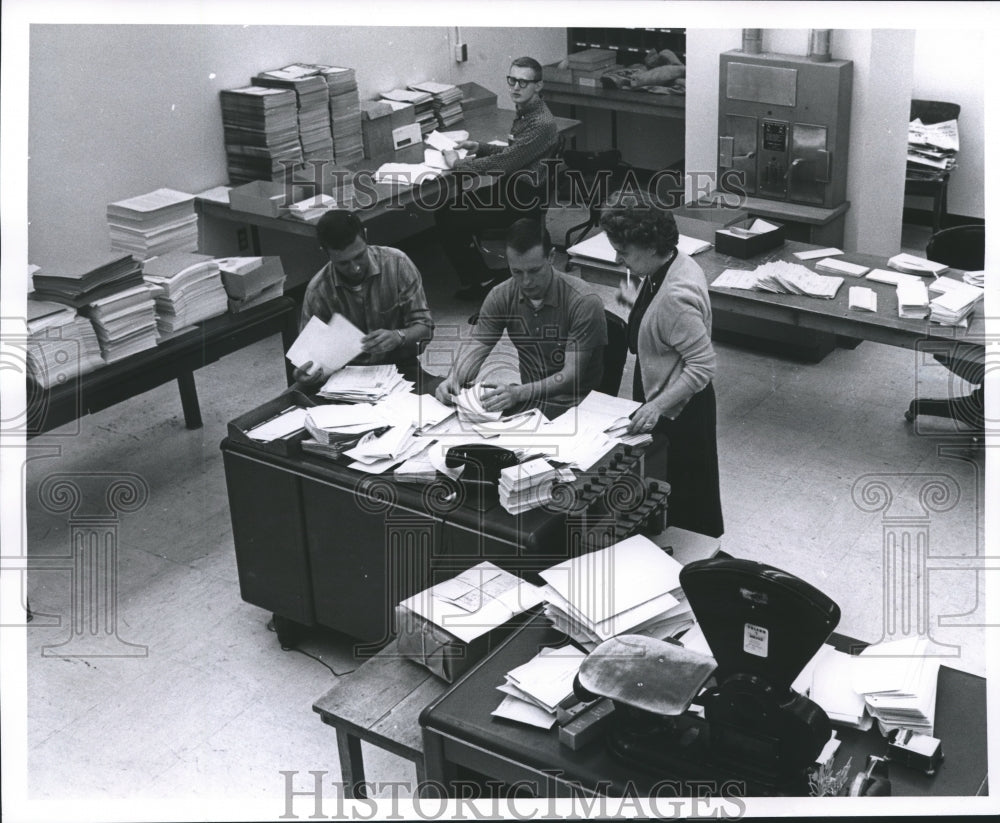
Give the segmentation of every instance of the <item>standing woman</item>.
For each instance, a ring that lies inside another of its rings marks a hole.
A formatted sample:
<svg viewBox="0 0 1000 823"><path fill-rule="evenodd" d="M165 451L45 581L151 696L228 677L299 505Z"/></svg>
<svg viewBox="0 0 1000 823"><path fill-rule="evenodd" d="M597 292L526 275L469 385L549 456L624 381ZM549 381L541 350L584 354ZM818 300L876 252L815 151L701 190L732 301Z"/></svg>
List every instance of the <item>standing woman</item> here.
<svg viewBox="0 0 1000 823"><path fill-rule="evenodd" d="M706 277L694 259L677 251L678 233L673 214L648 194L629 191L614 194L602 213L601 224L620 262L628 268L627 284L619 291L619 301L631 307L628 325L629 349L637 355L632 398L644 404L632 415L631 433L652 432L657 441L667 440L666 479L670 485L669 524L716 538L724 532L720 497L716 429L716 401L712 383L717 362L711 339L712 316ZM653 476L663 476L662 468L650 466ZM642 278L641 288L636 289L633 279Z"/></svg>

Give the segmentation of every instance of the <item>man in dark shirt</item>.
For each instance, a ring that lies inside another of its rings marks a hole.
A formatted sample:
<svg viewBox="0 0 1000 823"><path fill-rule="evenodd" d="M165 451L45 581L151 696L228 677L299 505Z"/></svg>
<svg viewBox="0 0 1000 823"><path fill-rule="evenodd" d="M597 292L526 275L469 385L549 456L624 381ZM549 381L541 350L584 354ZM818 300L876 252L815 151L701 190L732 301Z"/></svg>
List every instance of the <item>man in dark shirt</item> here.
<svg viewBox="0 0 1000 823"><path fill-rule="evenodd" d="M499 178L493 186L470 192L460 192L456 199L438 211L436 217L440 237L446 252L463 285L456 296L472 299L481 298L491 288L490 274L473 245L473 235L486 229L505 228L518 218L541 215L546 171L543 161L552 155L557 143L558 131L554 117L540 96L542 88L542 67L534 58L522 57L512 61L506 80L516 111L507 147L468 141L458 144L470 154L460 159L455 151L444 152L445 160L454 171L494 175Z"/></svg>
<svg viewBox="0 0 1000 823"><path fill-rule="evenodd" d="M517 351L521 384L498 385L485 392L481 400L486 411L514 412L538 406L549 419L575 405L600 384L603 371L603 351L608 339L603 304L598 295L585 291L581 281L556 271L551 264L554 253L549 235L539 221L528 218L516 221L508 230L505 247L512 277L491 290L483 303L473 334L472 347L464 347L445 381L437 387L436 397L449 405L463 386L475 381L485 360L506 330Z"/></svg>
<svg viewBox="0 0 1000 823"><path fill-rule="evenodd" d="M300 322L302 328L314 316L328 323L335 312L342 315L365 334L362 341L363 351L351 364L357 365L396 364L404 377L417 383L416 391L432 392L439 381L421 370L417 357L421 344L431 339L434 326L425 295L419 270L404 253L394 248L366 244L361 220L352 211L332 210L323 215L317 224L317 238L330 259L308 284L304 298ZM306 387L316 386L328 377L321 368L309 362L296 369L294 379Z"/></svg>

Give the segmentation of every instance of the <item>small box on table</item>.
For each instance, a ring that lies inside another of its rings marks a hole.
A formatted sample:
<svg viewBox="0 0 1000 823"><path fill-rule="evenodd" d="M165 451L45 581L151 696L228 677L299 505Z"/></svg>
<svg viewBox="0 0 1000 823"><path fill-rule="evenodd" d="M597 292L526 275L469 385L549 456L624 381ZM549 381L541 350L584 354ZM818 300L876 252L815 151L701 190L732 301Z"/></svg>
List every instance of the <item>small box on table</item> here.
<svg viewBox="0 0 1000 823"><path fill-rule="evenodd" d="M753 257L780 246L785 242L785 227L779 224L775 225L756 218L751 218L742 223L730 225L715 232L715 248L718 253L744 259Z"/></svg>

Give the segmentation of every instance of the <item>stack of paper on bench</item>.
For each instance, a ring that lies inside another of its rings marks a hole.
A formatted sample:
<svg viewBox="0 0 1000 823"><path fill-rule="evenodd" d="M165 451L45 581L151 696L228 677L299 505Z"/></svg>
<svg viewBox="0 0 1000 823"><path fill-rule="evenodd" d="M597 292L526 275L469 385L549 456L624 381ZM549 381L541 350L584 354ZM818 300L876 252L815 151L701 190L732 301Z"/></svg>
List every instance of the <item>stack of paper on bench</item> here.
<svg viewBox="0 0 1000 823"><path fill-rule="evenodd" d="M504 683L496 688L506 695L499 707L492 712L493 716L515 721L542 728L550 728L556 723L556 706L573 693L573 681L586 654L571 646L564 646L559 648L545 647L531 660L511 670L506 674Z"/></svg>
<svg viewBox="0 0 1000 823"><path fill-rule="evenodd" d="M470 387L463 388L454 398L454 403L459 419L464 425L471 426L492 421L497 421L503 416L501 411L487 411L482 404L482 395L491 389L482 384L478 383Z"/></svg>
<svg viewBox="0 0 1000 823"><path fill-rule="evenodd" d="M942 277L927 285L927 291L938 296L930 300L930 320L945 325L953 326L960 325L972 312L975 305L984 295L983 289L952 278Z"/></svg>
<svg viewBox="0 0 1000 823"><path fill-rule="evenodd" d="M87 310L99 339L104 360L109 363L156 346L158 340L155 301L152 288L143 284L114 295L93 301Z"/></svg>
<svg viewBox="0 0 1000 823"><path fill-rule="evenodd" d="M332 373L318 392L319 396L331 400L352 403L376 403L398 392L410 392L414 384L405 380L394 364L382 364L380 365L346 366Z"/></svg>
<svg viewBox="0 0 1000 823"><path fill-rule="evenodd" d="M281 296L284 290L285 277L279 256L265 257L234 257L217 259L221 274L223 285L228 295L228 307L230 312L235 313L257 306Z"/></svg>
<svg viewBox="0 0 1000 823"><path fill-rule="evenodd" d="M46 389L88 373L103 364L99 342L90 320L79 315L75 309L58 303L28 299L27 304L28 319L27 368L29 377L41 388Z"/></svg>
<svg viewBox="0 0 1000 823"><path fill-rule="evenodd" d="M286 354L287 359L298 368L310 363L334 374L361 353L363 333L342 315L335 313L328 323L324 323L318 316L312 315ZM327 388L324 386L321 393Z"/></svg>
<svg viewBox="0 0 1000 823"><path fill-rule="evenodd" d="M227 296L221 280L219 267L215 259L207 255L176 251L145 261L143 268L144 281L156 287L155 300L158 330L162 334L172 333L206 319L225 313L227 309Z"/></svg>
<svg viewBox="0 0 1000 823"><path fill-rule="evenodd" d="M166 188L162 188L146 194L109 204L107 208L107 219L109 224L112 248L129 252L140 260L174 251L196 251L198 240L198 229L194 195Z"/></svg>
<svg viewBox="0 0 1000 823"><path fill-rule="evenodd" d="M509 514L517 514L539 507L552 500L552 487L557 475L556 469L543 458L537 458L501 470L498 487L500 503Z"/></svg>
<svg viewBox="0 0 1000 823"><path fill-rule="evenodd" d="M906 281L897 285L896 290L898 302L898 316L902 318L921 319L925 317L928 311L929 299L927 288L922 281Z"/></svg>
<svg viewBox="0 0 1000 823"><path fill-rule="evenodd" d="M900 253L889 259L886 264L891 268L899 271L921 275L931 275L938 276L948 270L948 266L906 253Z"/></svg>
<svg viewBox="0 0 1000 823"><path fill-rule="evenodd" d="M753 271L757 279L755 289L781 294L794 294L829 299L834 297L843 281L842 277L830 277L816 274L804 266L784 261L772 261L759 266Z"/></svg>
<svg viewBox="0 0 1000 823"><path fill-rule="evenodd" d="M143 284L141 263L131 256L111 253L100 255L91 259L77 259L68 265L47 267L44 272L37 272L33 275L34 295L37 299L50 300L80 309L94 300Z"/></svg>
<svg viewBox="0 0 1000 823"><path fill-rule="evenodd" d="M678 634L693 625L693 615L679 582L680 564L645 536L637 535L603 549L560 563L541 573L547 585L542 588L547 602L546 613L556 627L590 650L605 640L623 633L641 634L662 639Z"/></svg>
<svg viewBox="0 0 1000 823"><path fill-rule="evenodd" d="M327 83L329 95L329 108L334 157L337 163L346 164L362 159L364 155L363 149L360 105L355 70L351 68L318 64L316 68Z"/></svg>
<svg viewBox="0 0 1000 823"><path fill-rule="evenodd" d="M431 94L433 98L433 111L440 126L447 127L463 119L463 113L462 104L463 94L461 89L454 85L425 81L425 82L410 84L408 89Z"/></svg>
<svg viewBox="0 0 1000 823"><path fill-rule="evenodd" d="M883 734L892 729L899 728L933 735L938 675L940 664L938 658L929 656L929 640L925 637L913 637L871 645L863 650L859 656L851 659L851 683L854 691L863 696L868 710L876 719Z"/></svg>

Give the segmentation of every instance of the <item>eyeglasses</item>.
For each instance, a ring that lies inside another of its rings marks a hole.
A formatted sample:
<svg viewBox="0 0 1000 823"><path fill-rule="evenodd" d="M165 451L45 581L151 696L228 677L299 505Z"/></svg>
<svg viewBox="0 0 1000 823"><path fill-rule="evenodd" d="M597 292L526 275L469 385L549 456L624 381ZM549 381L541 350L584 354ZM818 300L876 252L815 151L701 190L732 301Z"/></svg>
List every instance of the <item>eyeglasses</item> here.
<svg viewBox="0 0 1000 823"><path fill-rule="evenodd" d="M528 80L507 75L506 79L507 83L510 88L514 88L516 86L521 89L526 88L529 83L538 83L537 79Z"/></svg>

